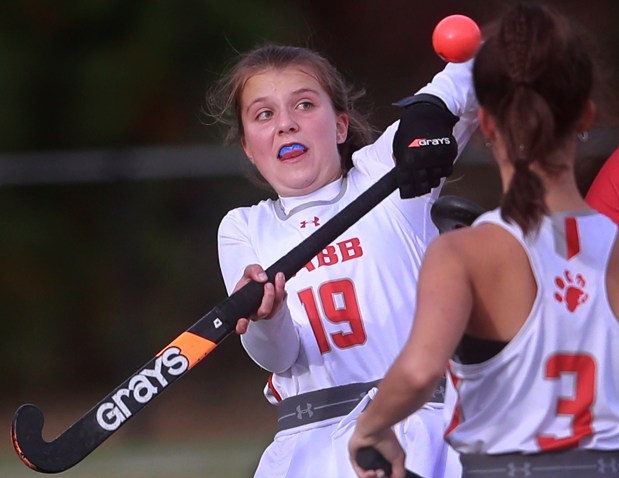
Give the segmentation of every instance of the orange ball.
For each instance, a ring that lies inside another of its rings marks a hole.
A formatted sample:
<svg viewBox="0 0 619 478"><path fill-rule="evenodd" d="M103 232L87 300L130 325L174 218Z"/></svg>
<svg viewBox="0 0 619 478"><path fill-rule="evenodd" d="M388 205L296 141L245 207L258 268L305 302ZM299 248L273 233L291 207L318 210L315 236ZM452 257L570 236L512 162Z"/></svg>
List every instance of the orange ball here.
<svg viewBox="0 0 619 478"><path fill-rule="evenodd" d="M438 23L433 31L432 40L433 47L436 53L444 60L448 62L460 63L470 60L476 53L481 43L481 34L480 29L476 22L467 16L457 14L446 17Z"/></svg>

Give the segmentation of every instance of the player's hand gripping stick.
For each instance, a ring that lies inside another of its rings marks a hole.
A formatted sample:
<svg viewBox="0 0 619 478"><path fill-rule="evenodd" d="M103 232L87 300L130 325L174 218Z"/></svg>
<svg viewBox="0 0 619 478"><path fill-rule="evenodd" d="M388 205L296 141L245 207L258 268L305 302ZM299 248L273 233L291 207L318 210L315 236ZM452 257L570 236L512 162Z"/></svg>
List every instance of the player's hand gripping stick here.
<svg viewBox="0 0 619 478"><path fill-rule="evenodd" d="M453 130L458 118L450 112L442 101L433 95L425 94L418 94L402 100L395 105L405 107L393 140L393 152L398 173L398 185L401 198L410 198L429 193L431 189L439 186L441 179L451 175L458 150Z"/></svg>
<svg viewBox="0 0 619 478"><path fill-rule="evenodd" d="M366 447L358 450L356 457L357 464L362 468L366 470L382 470L386 478L390 477L392 472L392 465L379 451L372 447ZM419 475L409 470L406 470L405 475L406 478L424 478Z"/></svg>

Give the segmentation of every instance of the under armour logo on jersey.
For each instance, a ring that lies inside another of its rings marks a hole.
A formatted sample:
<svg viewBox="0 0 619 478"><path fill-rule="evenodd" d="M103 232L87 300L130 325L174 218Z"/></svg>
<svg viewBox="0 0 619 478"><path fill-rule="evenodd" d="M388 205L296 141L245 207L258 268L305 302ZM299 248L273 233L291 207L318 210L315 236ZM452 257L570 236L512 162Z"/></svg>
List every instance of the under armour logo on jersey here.
<svg viewBox="0 0 619 478"><path fill-rule="evenodd" d="M314 216L315 217L311 220L302 220L300 223L300 228L306 228L309 224L313 224L316 227L320 225L320 220L318 217Z"/></svg>
<svg viewBox="0 0 619 478"><path fill-rule="evenodd" d="M297 413L296 415L299 420L303 419L303 415L306 414L308 415L308 419L312 417L314 413L312 410L312 404L310 403L306 403L306 408L302 409L300 405L297 405L296 409Z"/></svg>
<svg viewBox="0 0 619 478"><path fill-rule="evenodd" d="M619 463L614 459L609 460L609 462L605 462L605 460L599 458L598 463L598 472L601 474L605 474L607 471L612 473L616 473L619 469Z"/></svg>
<svg viewBox="0 0 619 478"><path fill-rule="evenodd" d="M599 459L597 463L598 465L598 472L601 474L605 474L606 472L615 473L619 470L619 463L614 459L610 459L608 463L604 459Z"/></svg>
<svg viewBox="0 0 619 478"><path fill-rule="evenodd" d="M583 276L579 273L574 276L570 271L566 270L564 272L564 277L559 276L555 277L555 284L558 289L554 294L555 299L560 303L565 303L565 304L569 312L574 312L577 307L583 304L588 300L589 296L583 289L586 287L586 282Z"/></svg>
<svg viewBox="0 0 619 478"><path fill-rule="evenodd" d="M520 468L513 463L509 463L507 466L507 476L514 477L522 475L523 476L530 476L532 472L532 468L530 462L524 462Z"/></svg>

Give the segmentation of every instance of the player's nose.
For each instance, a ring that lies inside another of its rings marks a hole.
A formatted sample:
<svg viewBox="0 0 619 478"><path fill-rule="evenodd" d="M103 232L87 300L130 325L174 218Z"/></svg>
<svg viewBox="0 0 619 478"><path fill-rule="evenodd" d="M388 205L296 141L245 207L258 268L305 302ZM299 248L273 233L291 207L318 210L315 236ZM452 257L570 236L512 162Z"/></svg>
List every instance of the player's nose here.
<svg viewBox="0 0 619 478"><path fill-rule="evenodd" d="M290 112L284 111L279 114L278 119L278 134L286 134L298 131L299 126L294 117Z"/></svg>

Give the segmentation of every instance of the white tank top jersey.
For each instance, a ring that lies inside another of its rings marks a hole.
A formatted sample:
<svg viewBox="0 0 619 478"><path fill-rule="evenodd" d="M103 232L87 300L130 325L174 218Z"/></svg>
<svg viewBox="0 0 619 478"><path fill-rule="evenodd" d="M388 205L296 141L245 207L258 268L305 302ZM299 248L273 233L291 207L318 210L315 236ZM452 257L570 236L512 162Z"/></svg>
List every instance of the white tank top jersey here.
<svg viewBox="0 0 619 478"><path fill-rule="evenodd" d="M279 345L286 344L297 359L283 369L278 362L287 353L252 346L252 335L276 320L252 322L242 341L247 353L262 367L274 373L265 388L265 394L271 403L302 393L351 383L366 382L382 378L406 340L411 327L419 266L428 241L438 234L430 219L430 208L439 193L438 188L423 197L401 200L397 190L329 245L286 283L287 303L292 320L284 318L268 332ZM397 126L396 121L375 142L353 154L353 167L345 177L307 196L263 201L256 205L232 210L222 220L218 233L220 265L228 293L232 292L247 265L255 263L267 268L353 201L393 167L392 142ZM450 64L419 92L437 95L460 120L453 129L461 152L477 125L477 105L471 84L471 62L464 64ZM286 321L295 327L285 327Z"/></svg>
<svg viewBox="0 0 619 478"><path fill-rule="evenodd" d="M518 240L527 253L537 285L537 292L531 312L519 332L497 355L479 364L450 363L450 376L457 391L457 402L452 421L446 432L447 441L459 452L465 454L539 453L575 447L600 450L619 449L619 322L610 307L606 283L606 274L610 254L618 236L617 227L607 217L593 212L553 214L544 218L539 234L524 238L520 228L502 221L499 210L481 215L474 224L493 223L505 228ZM514 294L519 294L515 283Z"/></svg>

